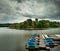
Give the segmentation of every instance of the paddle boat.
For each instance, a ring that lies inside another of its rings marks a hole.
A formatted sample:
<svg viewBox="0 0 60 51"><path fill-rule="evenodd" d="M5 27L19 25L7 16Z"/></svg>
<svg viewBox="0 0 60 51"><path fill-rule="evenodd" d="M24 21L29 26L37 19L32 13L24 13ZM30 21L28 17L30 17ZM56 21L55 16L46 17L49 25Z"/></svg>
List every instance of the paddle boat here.
<svg viewBox="0 0 60 51"><path fill-rule="evenodd" d="M46 35L44 35L45 37L44 41L45 40L50 44L48 45L52 48L56 46L58 46L58 44L57 44L53 41L54 40L50 38Z"/></svg>
<svg viewBox="0 0 60 51"><path fill-rule="evenodd" d="M50 51L50 47L49 43L46 43L44 47L42 46L44 45L40 46L41 45L40 42L40 36L38 34L34 34L32 38L26 43L25 48L29 50L30 51L34 51L45 50ZM44 40L43 39L43 41L44 41Z"/></svg>
<svg viewBox="0 0 60 51"><path fill-rule="evenodd" d="M48 35L48 37L52 39L56 44L60 45L60 34L51 34L53 35Z"/></svg>

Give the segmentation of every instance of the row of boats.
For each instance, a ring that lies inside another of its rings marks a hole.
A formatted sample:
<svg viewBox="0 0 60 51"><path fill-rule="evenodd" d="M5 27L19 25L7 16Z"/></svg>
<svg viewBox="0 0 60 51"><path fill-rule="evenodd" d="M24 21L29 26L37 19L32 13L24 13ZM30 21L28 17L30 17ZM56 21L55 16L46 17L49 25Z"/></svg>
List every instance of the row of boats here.
<svg viewBox="0 0 60 51"><path fill-rule="evenodd" d="M28 42L26 43L25 48L29 50L30 51L34 51L45 50L50 51L50 49L55 47L59 45L60 39L60 35L52 35L42 34L38 35L40 34L34 34Z"/></svg>

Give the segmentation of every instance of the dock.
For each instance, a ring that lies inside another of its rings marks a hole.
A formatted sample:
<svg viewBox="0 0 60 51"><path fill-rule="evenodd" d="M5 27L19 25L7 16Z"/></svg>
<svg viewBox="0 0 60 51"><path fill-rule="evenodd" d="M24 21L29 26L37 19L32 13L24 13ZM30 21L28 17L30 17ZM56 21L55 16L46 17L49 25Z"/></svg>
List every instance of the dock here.
<svg viewBox="0 0 60 51"><path fill-rule="evenodd" d="M46 50L50 51L50 47L46 47L46 44L49 42L45 41L45 38L43 34L40 34L40 40L39 45L40 43L39 47L40 45L40 50Z"/></svg>
<svg viewBox="0 0 60 51"><path fill-rule="evenodd" d="M31 51L38 50L45 50L50 51L50 49L55 47L57 45L48 35L44 34L40 34L39 37L39 41L34 40L36 41L33 40L35 39L31 39L34 41L29 40L32 42L28 42L30 43L26 45L27 49Z"/></svg>
<svg viewBox="0 0 60 51"><path fill-rule="evenodd" d="M44 38L42 34L40 34L40 40L39 44L41 45L38 46L42 47L46 47L45 46Z"/></svg>

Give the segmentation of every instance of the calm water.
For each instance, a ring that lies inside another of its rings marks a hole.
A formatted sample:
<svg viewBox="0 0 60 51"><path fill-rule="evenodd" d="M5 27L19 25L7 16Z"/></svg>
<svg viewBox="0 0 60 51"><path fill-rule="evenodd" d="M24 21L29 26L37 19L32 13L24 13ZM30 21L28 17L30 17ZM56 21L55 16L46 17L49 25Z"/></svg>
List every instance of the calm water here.
<svg viewBox="0 0 60 51"><path fill-rule="evenodd" d="M18 30L6 28L0 28L0 51L27 51L25 48L25 43L29 40L27 39L31 38L31 37L34 33L43 34L41 33L50 34L60 34L60 28L56 28L45 30ZM60 46L57 47L53 48L52 47L51 51L60 51Z"/></svg>

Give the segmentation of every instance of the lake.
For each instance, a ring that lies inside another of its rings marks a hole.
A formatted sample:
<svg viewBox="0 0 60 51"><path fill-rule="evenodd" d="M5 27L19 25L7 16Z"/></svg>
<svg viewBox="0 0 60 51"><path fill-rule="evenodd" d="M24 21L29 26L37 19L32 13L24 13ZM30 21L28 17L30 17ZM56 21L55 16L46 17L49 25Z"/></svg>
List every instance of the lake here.
<svg viewBox="0 0 60 51"><path fill-rule="evenodd" d="M34 33L43 34L60 34L60 28L53 28L45 30L21 30L11 29L4 27L6 28L0 28L0 51L27 51L25 48L25 43L30 39L28 38L32 38L31 37ZM51 51L60 51L60 46L58 46L56 47L51 49Z"/></svg>

